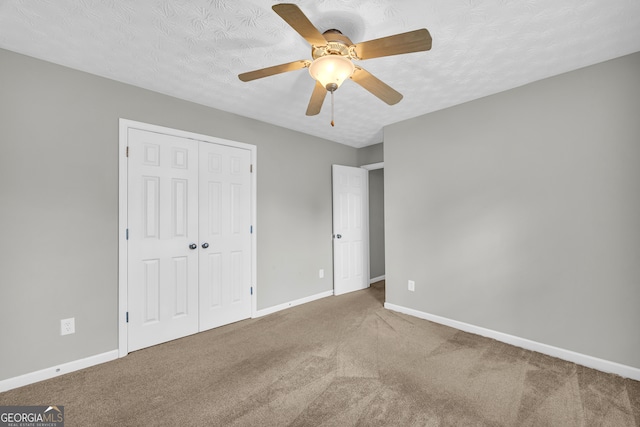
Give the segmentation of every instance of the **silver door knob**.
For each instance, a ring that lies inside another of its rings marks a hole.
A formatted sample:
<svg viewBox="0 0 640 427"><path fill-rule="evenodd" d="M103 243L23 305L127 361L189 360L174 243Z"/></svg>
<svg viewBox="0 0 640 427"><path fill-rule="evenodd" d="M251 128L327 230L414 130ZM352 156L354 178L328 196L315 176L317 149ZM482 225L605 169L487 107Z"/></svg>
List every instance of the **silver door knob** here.
<svg viewBox="0 0 640 427"><path fill-rule="evenodd" d="M205 242L205 243L202 244L202 248L206 249L207 248L209 247L209 244Z"/></svg>
<svg viewBox="0 0 640 427"><path fill-rule="evenodd" d="M337 239L341 239L342 238L341 234L337 234L336 237Z"/></svg>
<svg viewBox="0 0 640 427"><path fill-rule="evenodd" d="M189 243L189 247L192 251L193 250L197 249L197 245L195 243L191 243L190 245Z"/></svg>

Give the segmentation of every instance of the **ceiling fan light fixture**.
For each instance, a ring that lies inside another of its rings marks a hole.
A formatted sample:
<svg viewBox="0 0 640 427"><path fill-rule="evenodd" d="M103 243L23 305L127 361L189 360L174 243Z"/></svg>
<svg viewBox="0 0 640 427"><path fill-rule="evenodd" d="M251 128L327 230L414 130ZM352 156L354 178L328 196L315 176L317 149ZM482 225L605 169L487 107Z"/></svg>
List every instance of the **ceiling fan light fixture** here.
<svg viewBox="0 0 640 427"><path fill-rule="evenodd" d="M244 82L309 67L309 72L316 82L305 115L310 116L319 114L327 91L331 93L332 105L334 93L346 78L351 78L355 83L389 105L394 105L402 99L401 94L361 67L355 66L352 60L357 61L423 51L431 49L432 39L428 30L424 28L355 44L339 30L331 29L321 33L296 4L290 3L273 4L272 9L293 29L310 44L312 60L300 60L239 74L239 79Z"/></svg>
<svg viewBox="0 0 640 427"><path fill-rule="evenodd" d="M325 55L314 60L309 67L309 72L312 77L323 85L328 90L332 92L338 88L342 83L354 73L355 67L352 61L347 57L339 55Z"/></svg>

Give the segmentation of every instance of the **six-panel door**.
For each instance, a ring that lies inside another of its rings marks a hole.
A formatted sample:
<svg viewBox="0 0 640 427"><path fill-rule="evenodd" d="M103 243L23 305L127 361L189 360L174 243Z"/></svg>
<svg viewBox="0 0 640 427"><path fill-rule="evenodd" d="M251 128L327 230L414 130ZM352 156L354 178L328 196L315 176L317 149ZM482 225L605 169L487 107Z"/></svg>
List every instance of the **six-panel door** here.
<svg viewBox="0 0 640 427"><path fill-rule="evenodd" d="M200 258L200 296L199 300L200 314L200 330L205 330L251 317L251 274L250 169L251 154L248 150L216 144L201 143L200 148L200 210Z"/></svg>
<svg viewBox="0 0 640 427"><path fill-rule="evenodd" d="M128 283L129 319L128 350L132 351L198 332L198 252L188 246L198 242L198 145L196 141L145 131L129 129L129 174L128 209L129 237L128 244L129 260Z"/></svg>
<svg viewBox="0 0 640 427"><path fill-rule="evenodd" d="M128 314L128 352L247 318L251 316L251 205L250 154L248 150L130 128L128 138L129 150L128 173Z"/></svg>
<svg viewBox="0 0 640 427"><path fill-rule="evenodd" d="M368 183L367 170L360 168L337 165L333 165L332 170L334 235L333 234L334 250L334 294L338 295L366 288L369 286L368 257Z"/></svg>

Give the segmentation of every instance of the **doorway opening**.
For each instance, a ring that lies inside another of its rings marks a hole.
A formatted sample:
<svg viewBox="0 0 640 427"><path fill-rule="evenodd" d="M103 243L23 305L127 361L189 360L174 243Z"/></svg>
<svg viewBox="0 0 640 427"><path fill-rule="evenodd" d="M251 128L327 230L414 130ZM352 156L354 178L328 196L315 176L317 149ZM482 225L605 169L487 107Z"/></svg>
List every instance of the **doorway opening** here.
<svg viewBox="0 0 640 427"><path fill-rule="evenodd" d="M333 237L334 259L334 294L338 295L367 288L373 283L379 282L385 279L384 238L384 187L383 162L359 167L333 165L332 179L333 183Z"/></svg>
<svg viewBox="0 0 640 427"><path fill-rule="evenodd" d="M369 171L369 260L370 271L369 275L371 284L385 280L385 239L384 216L384 162L380 162L362 166L362 168Z"/></svg>

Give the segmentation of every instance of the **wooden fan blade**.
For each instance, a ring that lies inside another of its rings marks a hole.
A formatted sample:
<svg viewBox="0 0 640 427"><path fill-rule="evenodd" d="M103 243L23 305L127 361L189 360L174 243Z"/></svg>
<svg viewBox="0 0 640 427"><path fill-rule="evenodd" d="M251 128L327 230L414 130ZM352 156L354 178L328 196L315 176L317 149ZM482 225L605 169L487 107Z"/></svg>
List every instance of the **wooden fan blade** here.
<svg viewBox="0 0 640 427"><path fill-rule="evenodd" d="M355 50L359 59L368 59L429 50L432 45L432 39L427 29L421 29L413 31L359 43L355 45Z"/></svg>
<svg viewBox="0 0 640 427"><path fill-rule="evenodd" d="M239 79L245 82L282 73L296 70L308 67L311 62L307 60L301 60L288 63L265 68L249 72L243 73L238 75Z"/></svg>
<svg viewBox="0 0 640 427"><path fill-rule="evenodd" d="M307 116L317 115L320 111L327 93L327 91L323 85L317 81L313 91L306 113Z"/></svg>
<svg viewBox="0 0 640 427"><path fill-rule="evenodd" d="M389 105L393 105L399 102L404 96L377 78L367 71L357 66L351 77L352 80Z"/></svg>
<svg viewBox="0 0 640 427"><path fill-rule="evenodd" d="M277 4L272 6L272 9L286 22L306 40L312 45L319 46L325 46L327 43L324 37L319 31L309 20L299 8L297 5L284 3L282 4Z"/></svg>

